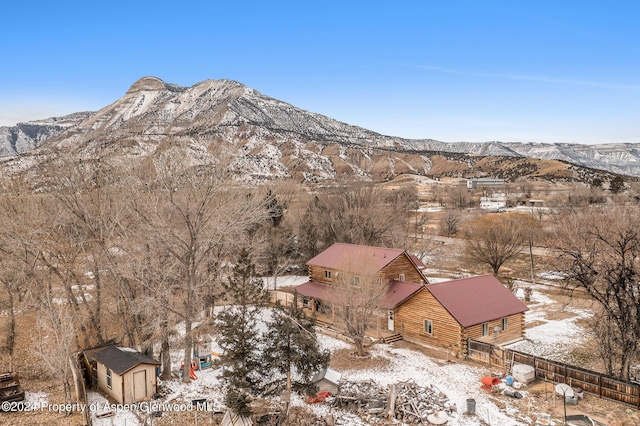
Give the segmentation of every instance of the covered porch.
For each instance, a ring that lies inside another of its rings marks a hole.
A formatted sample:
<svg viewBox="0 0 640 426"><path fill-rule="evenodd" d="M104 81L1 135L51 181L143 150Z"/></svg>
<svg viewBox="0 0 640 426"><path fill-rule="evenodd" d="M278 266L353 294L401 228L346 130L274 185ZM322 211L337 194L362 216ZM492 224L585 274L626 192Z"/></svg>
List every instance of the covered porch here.
<svg viewBox="0 0 640 426"><path fill-rule="evenodd" d="M309 316L316 318L317 325L324 328L334 330L338 332L343 332L344 330L340 323L340 317L336 313L339 308L332 299L331 287L325 284L313 282L309 282L296 288L296 291L302 296L301 299L304 311ZM374 325L367 330L367 336L376 341L389 342L403 339L401 333L394 321L395 315L395 310L381 308L375 315Z"/></svg>

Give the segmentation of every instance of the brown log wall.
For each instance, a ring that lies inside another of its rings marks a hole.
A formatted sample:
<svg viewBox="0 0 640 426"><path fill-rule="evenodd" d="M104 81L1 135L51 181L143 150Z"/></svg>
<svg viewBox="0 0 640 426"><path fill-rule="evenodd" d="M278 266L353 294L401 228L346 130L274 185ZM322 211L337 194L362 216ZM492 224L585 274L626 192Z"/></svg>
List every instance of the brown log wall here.
<svg viewBox="0 0 640 426"><path fill-rule="evenodd" d="M423 289L396 309L395 323L396 329L410 340L415 340L429 344L444 347L451 347L458 353L461 349L463 344L462 339L462 329L459 324L428 290ZM433 334L430 335L424 332L424 320L431 320L433 324Z"/></svg>

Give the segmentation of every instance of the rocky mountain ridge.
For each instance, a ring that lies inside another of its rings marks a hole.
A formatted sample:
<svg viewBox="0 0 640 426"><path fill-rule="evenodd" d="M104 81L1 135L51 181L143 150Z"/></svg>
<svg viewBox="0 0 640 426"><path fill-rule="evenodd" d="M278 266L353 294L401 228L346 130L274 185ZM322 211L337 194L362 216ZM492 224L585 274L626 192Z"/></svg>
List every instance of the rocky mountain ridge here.
<svg viewBox="0 0 640 426"><path fill-rule="evenodd" d="M434 161L444 158L448 163L435 169L444 169L448 172L476 176L496 175L489 170L474 170L475 165L484 156L516 157L521 163L529 157L562 161L616 173L640 176L640 144L599 145L508 143L446 143L428 139L416 140L387 136L294 107L287 103L266 96L257 91L232 80L207 80L189 87L183 87L167 83L155 77L144 77L133 84L122 98L96 112L74 114L70 116L20 124L10 128L0 128L0 154L15 157L2 160L2 166L9 172L23 171L54 157L62 155L90 160L98 158L116 162L124 158L155 159L174 150L186 151L194 165L209 163L223 151L234 157L234 166L245 180L260 180L276 178L291 178L304 182L315 182L350 176L369 179L386 179L405 172L435 176ZM571 167L558 161L552 165L568 179L583 179L563 172ZM549 169L549 165L538 165L536 170Z"/></svg>

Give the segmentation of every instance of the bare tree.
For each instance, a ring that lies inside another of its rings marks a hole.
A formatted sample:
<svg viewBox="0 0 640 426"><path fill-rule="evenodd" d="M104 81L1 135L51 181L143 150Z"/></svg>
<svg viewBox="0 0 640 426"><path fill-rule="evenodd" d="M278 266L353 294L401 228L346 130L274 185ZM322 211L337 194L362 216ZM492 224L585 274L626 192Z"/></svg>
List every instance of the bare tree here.
<svg viewBox="0 0 640 426"><path fill-rule="evenodd" d="M6 338L1 347L7 354L9 358L9 371L14 371L14 355L16 346L17 330L17 314L20 307L19 303L21 288L21 280L19 280L17 272L19 269L8 263L13 260L8 251L2 248L2 244L0 241L0 287L1 291L0 300L0 306L8 315L8 323L2 333Z"/></svg>
<svg viewBox="0 0 640 426"><path fill-rule="evenodd" d="M344 327L347 335L353 339L357 356L365 356L364 342L367 333L377 322L378 318L381 314L381 306L388 289L388 283L383 283L378 277L376 273L369 268L370 258L363 252L344 260L338 269L340 270L332 287L332 294L328 296L332 303L332 308L340 326Z"/></svg>
<svg viewBox="0 0 640 426"><path fill-rule="evenodd" d="M448 205L455 209L464 209L468 207L470 203L471 198L467 186L463 184L459 184L457 185L448 187L446 191L447 197L446 197Z"/></svg>
<svg viewBox="0 0 640 426"><path fill-rule="evenodd" d="M503 264L517 255L530 237L532 229L537 226L537 222L529 215L517 214L498 214L482 216L465 224L464 231L466 239L465 250L467 256L476 261L489 265L492 269L494 275L498 276L500 268Z"/></svg>
<svg viewBox="0 0 640 426"><path fill-rule="evenodd" d="M2 240L10 243L12 249L3 252L12 263L13 271L21 274L19 281L24 284L25 296L25 308L35 312L38 321L37 334L34 338L33 346L48 371L62 383L66 402L72 397L71 390L73 385L76 401L84 401L84 389L75 354L78 347L78 332L83 323L81 317L84 311L78 308L78 304L89 301L85 298L80 299L70 284L74 282L73 273L69 267L72 262L67 262L63 254L69 252L64 248L59 251L50 250L57 235L56 230L64 220L46 215L47 210L43 209L40 197L26 196L16 196L8 203L3 203L4 213ZM26 216L31 220L25 223ZM88 420L84 417L85 425Z"/></svg>
<svg viewBox="0 0 640 426"><path fill-rule="evenodd" d="M404 246L406 242L409 228L409 212L405 194L391 196L385 191L367 183L356 183L347 187L334 190L331 192L318 194L308 203L307 210L299 224L301 245L307 258L336 242L341 242L366 245L395 246ZM411 201L415 204L415 193ZM403 200L400 204L399 198Z"/></svg>
<svg viewBox="0 0 640 426"><path fill-rule="evenodd" d="M448 210L447 211L440 221L440 229L445 235L450 236L455 235L458 231L460 227L461 223L461 219L460 214L454 211Z"/></svg>
<svg viewBox="0 0 640 426"><path fill-rule="evenodd" d="M630 363L638 355L640 336L640 287L638 283L640 272L640 211L637 206L626 205L613 207L587 208L573 210L558 218L555 228L549 239L549 245L560 254L555 260L556 266L565 272L567 290L582 290L601 307L603 313L602 318L607 324L598 335L602 338L600 344L605 344L605 350L615 343L617 358L618 377L628 381Z"/></svg>
<svg viewBox="0 0 640 426"><path fill-rule="evenodd" d="M202 310L204 297L221 278L211 271L221 261L220 257L229 254L248 237L252 228L266 220L268 211L263 198L245 191L235 184L226 164L213 164L206 167L188 168L185 160L173 157L158 165L158 176L157 197L153 199L159 206L150 211L139 207L138 212L145 212L145 219L155 231L155 238L174 260L179 284L166 307L185 323L183 340L184 358L183 364L186 372L190 365L193 340L192 325L197 313ZM190 382L189 374L183 374L183 382Z"/></svg>

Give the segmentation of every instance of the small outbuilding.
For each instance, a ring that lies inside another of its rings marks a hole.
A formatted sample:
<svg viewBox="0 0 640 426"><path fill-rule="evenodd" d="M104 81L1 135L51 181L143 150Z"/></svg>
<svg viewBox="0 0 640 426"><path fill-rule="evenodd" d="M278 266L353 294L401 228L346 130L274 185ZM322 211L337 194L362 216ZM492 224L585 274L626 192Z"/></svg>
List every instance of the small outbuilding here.
<svg viewBox="0 0 640 426"><path fill-rule="evenodd" d="M97 364L97 376L98 388L103 390L117 402L123 404L130 404L149 399L157 392L157 381L156 368L160 362L139 352L134 349L111 345L92 355Z"/></svg>
<svg viewBox="0 0 640 426"><path fill-rule="evenodd" d="M340 381L342 374L334 370L328 368L315 375L312 379L312 383L318 387L318 392L328 392L333 395L337 394Z"/></svg>

